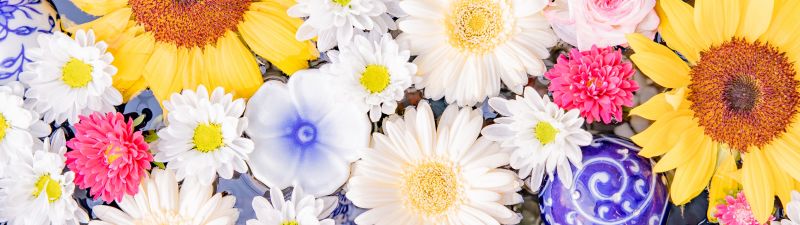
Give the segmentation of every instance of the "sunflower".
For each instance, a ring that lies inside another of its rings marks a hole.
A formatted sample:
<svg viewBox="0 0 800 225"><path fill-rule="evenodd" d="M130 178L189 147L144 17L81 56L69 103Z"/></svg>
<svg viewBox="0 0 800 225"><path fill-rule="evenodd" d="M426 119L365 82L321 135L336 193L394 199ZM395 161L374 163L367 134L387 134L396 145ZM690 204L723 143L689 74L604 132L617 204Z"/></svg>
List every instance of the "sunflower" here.
<svg viewBox="0 0 800 225"><path fill-rule="evenodd" d="M659 29L669 48L655 43L641 35L632 34L627 37L636 54L631 57L635 64L654 81L670 90L654 97L630 113L655 121L647 130L633 137L634 141L642 147L641 155L647 157L662 155L654 170L660 172L676 169L671 189L671 199L676 204L684 204L697 195L707 186L719 163L719 154L731 154L741 157L742 165L740 177L744 193L758 222L763 224L771 215L775 194L785 203L789 203L791 190L795 181L800 179L800 121L797 115L800 97L798 76L800 49L800 1L770 0L696 0L693 7L679 0L660 0L656 10L662 20ZM688 64L673 52L670 47L684 56Z"/></svg>
<svg viewBox="0 0 800 225"><path fill-rule="evenodd" d="M289 17L285 11L295 3L290 0L71 0L74 4L87 13L103 17L76 27L76 29L94 29L98 39L108 43L109 50L115 57L114 64L119 70L113 81L114 86L122 92L125 102L148 86L160 102L166 99L170 93L176 93L185 88L194 89L200 84L210 87L220 86L232 91L238 97L250 97L263 82L256 59L250 51L254 52L269 61L279 69L288 74L309 66L307 61L318 58L318 53L311 42L302 42L295 40L295 34L303 20Z"/></svg>

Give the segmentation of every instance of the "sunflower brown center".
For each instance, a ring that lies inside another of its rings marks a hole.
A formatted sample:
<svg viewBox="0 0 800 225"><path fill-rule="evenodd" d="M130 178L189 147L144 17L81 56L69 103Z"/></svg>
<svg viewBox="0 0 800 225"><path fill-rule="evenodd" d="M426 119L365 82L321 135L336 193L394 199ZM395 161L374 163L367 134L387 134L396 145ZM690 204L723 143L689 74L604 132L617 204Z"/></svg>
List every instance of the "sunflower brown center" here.
<svg viewBox="0 0 800 225"><path fill-rule="evenodd" d="M718 142L724 143L733 149L746 152L749 147L763 147L786 131L797 111L800 94L797 90L798 82L795 78L796 72L793 64L783 52L771 45L758 42L748 42L742 39L735 38L718 46L713 47L701 53L701 60L690 70L691 81L688 99L700 126L704 128L704 133Z"/></svg>
<svg viewBox="0 0 800 225"><path fill-rule="evenodd" d="M203 47L209 44L213 44L229 30L235 30L237 26L243 19L244 12L249 8L252 0L129 0L129 4L132 9L134 20L144 27L146 31L153 33L156 40L161 42L172 43L178 46L187 47Z"/></svg>

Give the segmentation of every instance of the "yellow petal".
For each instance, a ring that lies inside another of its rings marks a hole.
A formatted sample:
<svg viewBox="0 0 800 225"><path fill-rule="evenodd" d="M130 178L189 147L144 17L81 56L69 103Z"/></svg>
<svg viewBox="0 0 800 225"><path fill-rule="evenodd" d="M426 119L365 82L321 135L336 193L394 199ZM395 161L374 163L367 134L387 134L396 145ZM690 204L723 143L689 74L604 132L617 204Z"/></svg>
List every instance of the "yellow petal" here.
<svg viewBox="0 0 800 225"><path fill-rule="evenodd" d="M675 110L666 100L666 93L661 93L654 96L650 99L644 103L634 108L630 111L630 115L637 115L649 120L655 120L661 116L668 112L675 111Z"/></svg>
<svg viewBox="0 0 800 225"><path fill-rule="evenodd" d="M781 163L776 163L778 168L784 171L789 175L796 179L800 180L800 158L800 152L797 150L800 149L800 145L797 145L797 140L794 139L794 137L790 137L783 140L776 140L772 142L772 145L765 147L764 153L772 160L775 162L779 162Z"/></svg>
<svg viewBox="0 0 800 225"><path fill-rule="evenodd" d="M658 0L656 10L661 20L659 30L662 36L669 46L682 54L692 63L696 62L700 59L699 51L706 49L710 46L708 39L700 35L695 28L693 10L688 4L680 0Z"/></svg>
<svg viewBox="0 0 800 225"><path fill-rule="evenodd" d="M743 155L743 166L742 171L743 191L755 218L759 224L765 223L770 216L773 208L775 191L772 171L762 150L754 148Z"/></svg>
<svg viewBox="0 0 800 225"><path fill-rule="evenodd" d="M677 205L682 205L686 203L703 191L708 184L715 170L716 163L716 159L719 154L715 151L700 151L700 153L688 163L676 169L675 175L670 188L671 192L670 194L672 202ZM699 149L710 149L714 147L714 143L710 139L703 142Z"/></svg>
<svg viewBox="0 0 800 225"><path fill-rule="evenodd" d="M771 167L770 167L773 172L773 178L776 196L777 195L785 207L791 200L791 193L794 189L795 180L785 172L778 167L777 164L781 164L781 162L767 160Z"/></svg>
<svg viewBox="0 0 800 225"><path fill-rule="evenodd" d="M720 150L719 162L721 162L713 176L709 188L709 203L707 213L707 218L712 222L717 222L717 218L713 216L716 212L716 205L725 203L725 197L739 192L741 188L738 182L731 177L730 174L738 170L736 162L736 157L728 150Z"/></svg>
<svg viewBox="0 0 800 225"><path fill-rule="evenodd" d="M800 1L796 1L785 1L780 8L776 8L777 12L772 15L772 19L766 31L759 39L763 42L767 42L773 45L786 49L795 44L800 37L800 17L800 13L796 13L800 10Z"/></svg>
<svg viewBox="0 0 800 225"><path fill-rule="evenodd" d="M742 18L735 36L743 37L747 40L754 41L758 39L769 27L773 14L774 0L742 0Z"/></svg>
<svg viewBox="0 0 800 225"><path fill-rule="evenodd" d="M641 52L647 52L656 53L662 55L675 55L678 60L682 61L672 50L663 45L657 43L643 35L639 33L632 33L625 35L628 42L631 47L636 53Z"/></svg>
<svg viewBox="0 0 800 225"><path fill-rule="evenodd" d="M149 33L145 33L129 40L122 44L119 48L112 51L112 53L115 57L114 64L118 69L118 73L114 77L114 87L118 89L122 94L125 102L146 88L146 83L142 73L142 68L148 61L153 51L155 44L155 38Z"/></svg>
<svg viewBox="0 0 800 225"><path fill-rule="evenodd" d="M107 40L124 32L128 26L132 13L131 8L126 7L117 9L110 13L93 21L70 28L69 31L72 32L79 29L85 29L83 30L93 29L97 40Z"/></svg>
<svg viewBox="0 0 800 225"><path fill-rule="evenodd" d="M72 3L83 11L89 14L96 16L101 16L109 13L117 9L127 6L129 0L72 0Z"/></svg>
<svg viewBox="0 0 800 225"><path fill-rule="evenodd" d="M668 171L688 163L692 163L696 159L695 156L701 152L708 151L716 151L716 149L708 149L702 148L704 143L712 141L704 135L697 135L703 133L702 128L698 127L693 127L685 132L678 134L672 134L680 137L677 143L668 151L664 155L656 164L653 169L654 172L659 173Z"/></svg>
<svg viewBox="0 0 800 225"><path fill-rule="evenodd" d="M659 118L649 127L642 132L630 138L638 145L643 147L639 154L641 156L650 158L655 156L664 154L677 143L679 136L677 135L669 135L671 131L676 131L680 130L682 132L694 124L690 116L690 112L684 110L667 113Z"/></svg>
<svg viewBox="0 0 800 225"><path fill-rule="evenodd" d="M213 55L216 56L216 60L209 60L205 65L209 70L208 78L211 87L220 86L224 87L226 92L233 93L235 97L248 98L260 87L263 81L256 59L233 32L229 32L225 36L218 41L216 51Z"/></svg>
<svg viewBox="0 0 800 225"><path fill-rule="evenodd" d="M700 36L708 38L713 46L719 46L724 42L730 40L736 32L739 24L740 6L740 2L737 0L696 0L694 6L694 16L695 26Z"/></svg>
<svg viewBox="0 0 800 225"><path fill-rule="evenodd" d="M690 70L687 64L674 54L665 55L651 52L639 52L631 56L632 60L639 69L646 75L662 86L670 88L678 88L688 85L690 82L689 72Z"/></svg>
<svg viewBox="0 0 800 225"><path fill-rule="evenodd" d="M291 18L286 14L286 9L277 6L269 7L264 3L253 3L251 8L258 7L259 11L249 11L245 13L244 20L239 26L239 31L247 44L255 53L265 58L282 71L287 74L291 74L298 70L303 69L308 67L308 60L312 60L317 58L319 54L316 49L310 41L296 41L295 34L302 21L301 19ZM266 30L270 32L263 32Z"/></svg>
<svg viewBox="0 0 800 225"><path fill-rule="evenodd" d="M156 98L161 102L168 98L169 94L181 91L180 87L173 85L176 77L179 76L176 72L179 61L178 58L178 48L173 44L169 43L157 42L152 55L144 67L143 73L148 85Z"/></svg>

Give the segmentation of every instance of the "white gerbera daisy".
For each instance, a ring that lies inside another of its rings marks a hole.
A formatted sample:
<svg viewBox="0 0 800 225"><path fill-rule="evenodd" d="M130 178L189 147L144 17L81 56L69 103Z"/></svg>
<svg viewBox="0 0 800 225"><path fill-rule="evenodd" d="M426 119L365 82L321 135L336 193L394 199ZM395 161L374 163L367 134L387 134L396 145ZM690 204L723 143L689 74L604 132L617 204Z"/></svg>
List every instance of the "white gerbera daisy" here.
<svg viewBox="0 0 800 225"><path fill-rule="evenodd" d="M335 208L338 198L334 196L316 199L314 196L304 194L300 187L292 189L291 200L285 200L284 195L278 188L270 188L270 199L271 203L264 197L258 196L253 199L252 206L256 214L256 219L247 220L247 225L334 225L334 219L326 218Z"/></svg>
<svg viewBox="0 0 800 225"><path fill-rule="evenodd" d="M589 145L592 139L592 135L581 128L584 122L576 108L566 113L555 104L551 102L547 95L541 96L531 87L525 87L524 97L519 96L514 100L508 100L498 97L489 99L489 105L503 117L495 119L496 124L490 125L483 129L482 134L489 139L500 142L502 147L513 149L510 161L512 167L519 170L519 178L531 177L528 181L528 186L534 190L539 190L545 171L552 180L557 169L559 180L569 188L573 182L572 170L570 163L576 167L582 167L582 155L580 146Z"/></svg>
<svg viewBox="0 0 800 225"><path fill-rule="evenodd" d="M345 98L341 93L340 87L333 84L334 76L319 70L313 69L295 72L286 84L276 81L267 82L249 99L245 114L249 122L246 134L255 142L255 149L250 156L250 167L254 178L273 188L284 189L290 186L301 187L306 193L316 196L330 195L346 182L350 174L350 165L359 158L358 151L368 148L369 138L371 128L368 117L358 109L356 103Z"/></svg>
<svg viewBox="0 0 800 225"><path fill-rule="evenodd" d="M547 48L554 46L557 39L542 13L542 9L548 4L549 0L444 0L438 1L416 0L401 0L400 7L411 16L402 19L397 23L403 32L398 38L398 42L408 44L412 53L419 56L413 61L419 66L418 75L422 76L416 83L417 88L425 88L425 96L434 99L445 98L448 103L457 103L462 106L475 104L499 93L501 86L501 81L515 93L520 94L524 85L528 83L528 74L536 76L542 75L547 69L541 59L551 56Z"/></svg>
<svg viewBox="0 0 800 225"><path fill-rule="evenodd" d="M63 133L57 132L56 139L52 144L46 138L44 145L38 145L44 149L36 149L33 154L13 162L9 165L6 177L0 179L0 218L6 219L9 225L21 225L78 224L88 222L88 215L83 211L72 197L75 186L73 182L76 175L72 172L64 172L65 160L64 155L66 148Z"/></svg>
<svg viewBox="0 0 800 225"><path fill-rule="evenodd" d="M163 103L165 108L168 112L168 126L158 132L159 140L156 146L157 153L154 157L154 161L168 162L167 168L175 171L178 180L186 179L199 181L202 185L210 185L219 173L220 178L231 179L235 171L242 173L249 171L246 162L254 147L253 141L241 136L247 127L247 119L241 117L245 109L245 103L243 99L233 100L233 94L226 94L222 87L217 87L210 96L206 88L201 84L196 91L190 90L185 90L180 94L172 94L171 98Z"/></svg>
<svg viewBox="0 0 800 225"><path fill-rule="evenodd" d="M433 113L428 103L423 101L417 107L418 112L411 108L405 110L405 120L397 117L384 123L384 134L373 133L372 149L363 152L362 160L355 163L353 175L348 184L349 191L345 194L356 206L369 209L354 220L358 224L406 224L421 225L426 224L449 225L474 224L518 224L522 216L505 207L524 201L517 191L521 190L522 183L511 170L498 168L508 164L509 155L496 143L485 138L478 138L483 121L481 110L461 109L454 105L448 106L441 116L439 126L435 128Z"/></svg>
<svg viewBox="0 0 800 225"><path fill-rule="evenodd" d="M49 135L50 131L50 127L39 119L39 115L25 108L22 96L25 88L18 82L14 81L0 87L0 118L0 177L4 168L9 162L17 160L24 156L30 157L33 144L39 142L38 137L43 137Z"/></svg>
<svg viewBox="0 0 800 225"><path fill-rule="evenodd" d="M139 190L135 196L125 195L122 201L118 202L119 209L105 205L98 205L93 207L93 212L99 220L92 220L89 225L125 225L129 224L144 225L168 224L173 225L234 225L239 216L239 211L233 207L235 203L235 196L223 196L222 192L214 194L213 186L190 182L183 182L179 189L178 181L173 173L167 170L154 169L148 178L139 185Z"/></svg>
<svg viewBox="0 0 800 225"><path fill-rule="evenodd" d="M791 201L785 206L784 212L788 219L784 219L780 221L772 221L771 224L774 225L800 225L800 193L796 191L791 191Z"/></svg>
<svg viewBox="0 0 800 225"><path fill-rule="evenodd" d="M348 45L351 41L354 35L355 30L373 30L382 33L386 33L388 29L396 30L396 25L392 17L403 15L403 14L396 5L397 0L298 0L297 4L288 9L288 15L293 17L302 18L307 18L304 22L298 29L296 35L296 39L303 41L317 37L317 48L322 52L329 50L337 45L342 46Z"/></svg>
<svg viewBox="0 0 800 225"><path fill-rule="evenodd" d="M403 99L405 92L412 84L412 77L416 72L416 65L408 62L410 55L409 50L401 50L398 45L389 34L377 35L356 35L352 45L345 47L340 47L341 52L333 50L327 53L332 63L323 66L322 70L327 71L337 76L348 95L352 96L356 102L363 103L361 108L365 112L369 112L370 119L374 122L381 118L382 113L389 115L394 114L398 101Z"/></svg>
<svg viewBox="0 0 800 225"><path fill-rule="evenodd" d="M72 125L79 121L79 115L87 115L97 111L102 113L115 111L114 106L122 104L122 97L119 91L112 86L112 76L116 74L117 70L112 64L113 56L107 52L107 44L102 41L95 43L95 36L92 30L86 32L80 30L75 33L75 40L65 34L55 31L53 35L38 35L39 48L31 49L30 57L34 61L26 66L25 71L20 74L19 79L29 87L25 95L32 109L42 115L47 123L53 122L60 123L67 121Z"/></svg>

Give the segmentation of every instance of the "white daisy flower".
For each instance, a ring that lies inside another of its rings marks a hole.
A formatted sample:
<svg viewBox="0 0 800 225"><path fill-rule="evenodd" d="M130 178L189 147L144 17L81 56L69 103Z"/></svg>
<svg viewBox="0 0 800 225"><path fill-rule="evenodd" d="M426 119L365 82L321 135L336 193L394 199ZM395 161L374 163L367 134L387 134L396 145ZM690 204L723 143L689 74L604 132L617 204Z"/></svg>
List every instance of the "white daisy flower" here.
<svg viewBox="0 0 800 225"><path fill-rule="evenodd" d="M334 196L333 197L317 198L313 196L304 194L300 187L292 189L291 200L285 200L284 195L278 188L270 188L270 199L271 203L264 197L258 196L253 199L252 206L255 212L257 219L252 219L247 221L246 225L334 225L334 219L326 218L335 208L338 198Z"/></svg>
<svg viewBox="0 0 800 225"><path fill-rule="evenodd" d="M337 45L342 46L348 45L351 41L356 30L373 30L382 33L386 33L389 29L393 30L398 29L392 17L404 15L397 5L397 0L297 0L297 4L288 9L287 14L292 17L303 18L307 18L304 22L298 29L296 35L296 39L302 41L309 40L316 37L318 50L322 52L329 50Z"/></svg>
<svg viewBox="0 0 800 225"><path fill-rule="evenodd" d="M74 40L65 34L55 31L53 35L38 35L39 48L30 49L30 57L33 62L26 65L25 71L20 74L19 79L29 87L25 95L27 103L31 105L31 109L41 114L47 123L53 122L60 123L67 121L72 125L79 121L79 115L88 115L94 112L106 113L115 111L114 106L122 104L122 97L119 91L112 86L112 76L117 73L117 68L112 65L113 57L110 53L106 52L108 46L104 41L95 42L95 35L92 31L77 30Z"/></svg>
<svg viewBox="0 0 800 225"><path fill-rule="evenodd" d="M340 47L340 51L332 50L327 53L332 63L324 65L321 69L337 76L348 95L352 96L356 102L362 103L362 111L369 112L370 119L374 122L379 120L382 114L392 115L397 107L397 102L403 99L405 92L412 84L412 77L416 72L416 65L408 62L410 55L408 50L401 50L398 45L389 34L378 35L374 33L369 37L362 35L356 35L352 45L345 47Z"/></svg>
<svg viewBox="0 0 800 225"><path fill-rule="evenodd" d="M784 219L780 221L772 221L771 224L774 225L800 225L800 193L796 191L791 191L791 200L784 209L784 212L788 219Z"/></svg>
<svg viewBox="0 0 800 225"><path fill-rule="evenodd" d="M169 112L167 120L168 126L158 132L159 140L156 145L157 154L153 157L155 161L167 162L167 168L175 171L178 180L195 180L204 185L210 185L218 173L221 178L229 179L233 177L234 171L244 173L248 171L246 162L254 147L253 141L241 136L247 127L247 119L241 117L245 109L245 103L243 99L233 100L233 94L225 93L222 87L217 87L210 95L204 86L200 85L196 92L192 90L185 90L180 94L174 93L169 100L163 102L164 108Z"/></svg>
<svg viewBox="0 0 800 225"><path fill-rule="evenodd" d="M98 205L93 207L93 212L99 220L90 221L89 225L127 225L131 224L144 225L166 224L173 225L234 225L240 215L238 209L234 208L235 196L225 196L221 193L214 194L214 189L212 185L204 185L192 182L183 182L180 186L174 174L168 170L154 169L148 178L139 185L139 190L135 196L125 195L122 201L118 202L119 209L105 205Z"/></svg>
<svg viewBox="0 0 800 225"><path fill-rule="evenodd" d="M50 127L39 119L39 115L35 112L33 112L24 107L24 102L22 97L24 89L21 83L13 81L0 87L0 176L2 176L4 167L10 162L20 159L24 156L30 157L33 144L40 142L39 137L43 137L50 134Z"/></svg>
<svg viewBox="0 0 800 225"><path fill-rule="evenodd" d="M65 161L64 154L67 150L62 132L51 144L47 138L43 145L39 145L42 149L35 150L32 155L12 162L7 169L7 176L0 179L0 218L6 218L9 225L21 225L78 224L88 222L89 218L85 211L83 211L72 197L75 186L73 182L76 175L72 172L64 172Z"/></svg>
<svg viewBox="0 0 800 225"><path fill-rule="evenodd" d="M509 154L495 142L478 137L483 123L481 110L461 109L454 105L448 106L443 113L437 129L432 111L428 103L423 101L417 106L417 110L408 107L405 112L405 119L395 117L384 124L384 134L374 132L371 149L362 152L362 160L355 163L353 175L348 184L349 191L345 194L355 205L368 210L355 219L356 224L427 224L450 225L473 224L518 224L522 217L505 206L521 203L523 199L518 193L524 183L510 170L498 168L508 164Z"/></svg>
<svg viewBox="0 0 800 225"><path fill-rule="evenodd" d="M581 128L584 122L576 108L566 113L555 104L551 102L547 95L541 96L531 87L525 87L524 97L519 96L514 100L508 100L498 97L489 99L489 105L502 116L496 119L494 124L483 129L482 134L489 139L500 142L502 147L513 149L509 163L513 168L518 169L520 179L529 177L528 184L531 189L536 190L540 188L545 173L549 175L552 180L556 171L561 182L569 187L573 184L573 178L571 164L578 168L582 167L582 155L580 147L591 144L592 135Z"/></svg>
<svg viewBox="0 0 800 225"><path fill-rule="evenodd" d="M419 79L415 84L417 88L424 88L426 97L434 99L446 98L446 102L472 106L486 98L498 95L501 87L501 82L517 94L521 93L524 85L528 83L528 74L538 76L547 71L542 60L550 56L548 48L556 44L557 39L541 11L550 0L446 0L438 1L416 0L401 0L400 7L411 16L399 20L398 24L403 33L398 36L398 43L408 44L413 55L419 55L413 62L419 66Z"/></svg>
<svg viewBox="0 0 800 225"><path fill-rule="evenodd" d="M342 95L339 86L332 84L335 77L319 70L314 69L295 72L286 84L276 81L267 82L249 99L245 115L250 123L245 133L255 142L255 150L251 153L249 164L254 177L270 187L284 189L290 186L301 187L306 193L316 196L330 195L346 182L350 174L350 164L359 158L358 150L368 148L371 126L366 115L360 111L354 101L350 101Z"/></svg>

